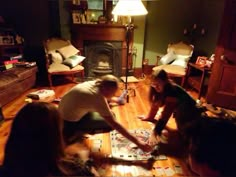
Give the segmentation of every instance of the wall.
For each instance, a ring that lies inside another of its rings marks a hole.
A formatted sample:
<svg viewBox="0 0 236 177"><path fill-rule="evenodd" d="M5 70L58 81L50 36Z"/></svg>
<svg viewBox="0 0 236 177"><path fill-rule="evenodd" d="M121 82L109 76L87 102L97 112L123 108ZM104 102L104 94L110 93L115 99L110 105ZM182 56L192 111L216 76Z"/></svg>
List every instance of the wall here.
<svg viewBox="0 0 236 177"><path fill-rule="evenodd" d="M61 36L66 39L71 39L70 29L71 19L71 13L69 5L70 7L70 3L68 0L58 0L59 2L59 10L60 24Z"/></svg>
<svg viewBox="0 0 236 177"><path fill-rule="evenodd" d="M206 28L207 32L205 36L198 38L195 43L195 51L205 54L209 56L212 52L213 54L216 43L219 29L220 21L223 9L223 0L162 0L158 1L149 1L147 7L148 11L147 20L145 42L145 53L144 58L149 59L149 64L151 65L156 63L156 56L158 55L163 56L166 52L168 43L172 42L176 42L180 40L186 41L187 39L183 34L184 28L191 28L193 25L195 23Z"/></svg>
<svg viewBox="0 0 236 177"><path fill-rule="evenodd" d="M133 67L136 68L141 68L142 66L142 62L144 54L144 50L145 46L144 47L145 35L145 30L146 20L146 16L135 16L137 17L133 17L133 23L134 23L136 27L134 31L134 41L133 48L134 46L137 50L137 53L135 57L134 56ZM147 2L143 2L143 3L147 9Z"/></svg>

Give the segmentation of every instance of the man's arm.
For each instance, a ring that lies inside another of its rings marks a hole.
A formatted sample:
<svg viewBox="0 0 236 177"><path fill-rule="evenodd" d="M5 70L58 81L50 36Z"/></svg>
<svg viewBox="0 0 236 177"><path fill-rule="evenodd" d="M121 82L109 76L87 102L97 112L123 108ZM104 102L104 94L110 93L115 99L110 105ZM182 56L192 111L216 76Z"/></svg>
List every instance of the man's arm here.
<svg viewBox="0 0 236 177"><path fill-rule="evenodd" d="M125 137L134 143L141 149L144 151L151 151L152 149L147 143L141 142L135 137L131 134L120 124L111 116L104 116L104 118L111 126Z"/></svg>

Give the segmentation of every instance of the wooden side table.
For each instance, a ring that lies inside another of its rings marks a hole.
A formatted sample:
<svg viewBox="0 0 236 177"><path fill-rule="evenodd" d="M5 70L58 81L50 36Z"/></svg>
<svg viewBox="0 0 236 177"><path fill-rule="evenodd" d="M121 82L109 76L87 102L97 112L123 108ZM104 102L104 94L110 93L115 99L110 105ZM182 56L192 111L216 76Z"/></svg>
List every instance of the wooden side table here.
<svg viewBox="0 0 236 177"><path fill-rule="evenodd" d="M201 66L194 64L196 63L188 63L187 73L185 77L185 84L184 84L186 87L186 83L191 87L197 90L198 92L198 99L200 99L202 95L204 88L207 88L207 79L209 78L211 71L211 69L206 67L199 67Z"/></svg>

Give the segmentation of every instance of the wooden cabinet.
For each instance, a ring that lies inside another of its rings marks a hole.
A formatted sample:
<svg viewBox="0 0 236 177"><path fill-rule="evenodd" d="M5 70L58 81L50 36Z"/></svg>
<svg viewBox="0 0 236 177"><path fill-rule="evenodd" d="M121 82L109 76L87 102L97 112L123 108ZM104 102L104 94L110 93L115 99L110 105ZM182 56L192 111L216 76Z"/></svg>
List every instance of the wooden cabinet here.
<svg viewBox="0 0 236 177"><path fill-rule="evenodd" d="M184 84L187 85L193 88L198 91L198 99L200 99L203 94L206 90L208 85L208 80L211 72L210 68L202 67L199 66L193 63L188 63L187 73L186 75L185 82L188 82Z"/></svg>

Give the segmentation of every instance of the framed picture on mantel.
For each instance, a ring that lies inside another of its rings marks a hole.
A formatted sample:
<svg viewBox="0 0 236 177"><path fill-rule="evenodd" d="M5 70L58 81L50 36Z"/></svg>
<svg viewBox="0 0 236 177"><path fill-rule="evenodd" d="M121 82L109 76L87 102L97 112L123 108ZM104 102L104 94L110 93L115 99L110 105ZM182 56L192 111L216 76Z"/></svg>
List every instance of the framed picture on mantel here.
<svg viewBox="0 0 236 177"><path fill-rule="evenodd" d="M93 10L103 10L103 1L105 0L87 0L88 4L88 9Z"/></svg>
<svg viewBox="0 0 236 177"><path fill-rule="evenodd" d="M72 18L73 24L80 24L81 23L80 14L79 12L72 12Z"/></svg>

